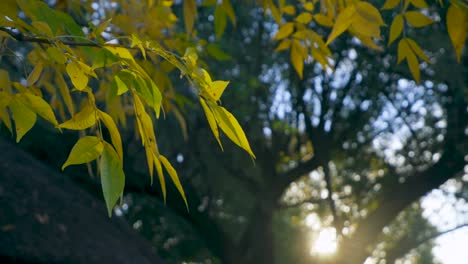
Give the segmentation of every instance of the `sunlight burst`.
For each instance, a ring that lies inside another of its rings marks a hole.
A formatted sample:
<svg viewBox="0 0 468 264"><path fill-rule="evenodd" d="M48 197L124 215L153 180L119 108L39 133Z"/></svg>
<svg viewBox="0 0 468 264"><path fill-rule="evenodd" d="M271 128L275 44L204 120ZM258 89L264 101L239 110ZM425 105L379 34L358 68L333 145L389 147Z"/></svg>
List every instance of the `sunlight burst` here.
<svg viewBox="0 0 468 264"><path fill-rule="evenodd" d="M330 255L334 254L336 252L337 248L336 232L334 228L324 228L324 229L320 231L314 242L311 250L311 254Z"/></svg>

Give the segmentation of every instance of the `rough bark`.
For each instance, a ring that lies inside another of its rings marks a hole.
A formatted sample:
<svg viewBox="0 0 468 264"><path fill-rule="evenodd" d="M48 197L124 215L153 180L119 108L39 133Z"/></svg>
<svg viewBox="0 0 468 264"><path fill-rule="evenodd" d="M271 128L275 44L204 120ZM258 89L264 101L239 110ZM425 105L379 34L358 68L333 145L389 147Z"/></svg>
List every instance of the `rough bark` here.
<svg viewBox="0 0 468 264"><path fill-rule="evenodd" d="M123 220L114 216L109 220L102 200L98 200L94 197L81 189L66 176L55 172L39 162L13 144L0 138L0 263L85 263L89 264L118 263L162 263L150 244L142 238Z"/></svg>

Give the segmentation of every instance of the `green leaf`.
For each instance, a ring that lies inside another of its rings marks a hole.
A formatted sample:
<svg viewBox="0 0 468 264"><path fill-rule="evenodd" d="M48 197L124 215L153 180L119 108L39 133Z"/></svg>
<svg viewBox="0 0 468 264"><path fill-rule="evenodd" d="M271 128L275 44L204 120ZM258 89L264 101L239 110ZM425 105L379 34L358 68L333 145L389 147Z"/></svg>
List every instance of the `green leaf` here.
<svg viewBox="0 0 468 264"><path fill-rule="evenodd" d="M33 127L35 123L37 118L36 114L27 107L19 100L16 98L10 101L9 105L12 115L12 117L15 123L16 133L17 137L16 142L19 142L24 135Z"/></svg>
<svg viewBox="0 0 468 264"><path fill-rule="evenodd" d="M231 56L223 51L219 46L220 45L212 44L211 43L207 45L206 49L209 54L216 59L222 61L231 59Z"/></svg>
<svg viewBox="0 0 468 264"><path fill-rule="evenodd" d="M193 29L194 22L197 16L197 5L195 0L187 0L183 1L183 14L186 32L190 35Z"/></svg>
<svg viewBox="0 0 468 264"><path fill-rule="evenodd" d="M72 165L82 164L90 162L96 159L100 156L103 151L104 147L101 140L94 136L86 136L81 138L76 142L71 151L66 161L62 167L63 171L67 166Z"/></svg>
<svg viewBox="0 0 468 264"><path fill-rule="evenodd" d="M160 155L159 158L159 159L164 167L169 174L172 181L181 195L185 203L187 209L188 211L188 203L186 198L185 193L181 184L178 176L176 171L170 163L164 156Z"/></svg>
<svg viewBox="0 0 468 264"><path fill-rule="evenodd" d="M125 93L129 90L126 84L120 79L119 75L115 75L114 78L115 83L117 87L117 95L121 95Z"/></svg>
<svg viewBox="0 0 468 264"><path fill-rule="evenodd" d="M50 58L51 58L56 62L60 64L65 64L67 61L67 59L63 52L59 49L55 47L48 47L47 50L48 55L49 53Z"/></svg>
<svg viewBox="0 0 468 264"><path fill-rule="evenodd" d="M21 94L19 98L21 99L22 103L28 107L31 110L53 124L57 126L58 122L53 111L51 107L44 99L29 92L26 92Z"/></svg>
<svg viewBox="0 0 468 264"><path fill-rule="evenodd" d="M232 141L237 145L242 148L249 153L251 157L256 158L250 147L250 145L244 132L242 128L235 117L228 111L223 107L214 105L213 107L215 117L219 126L222 130L228 137Z"/></svg>
<svg viewBox="0 0 468 264"><path fill-rule="evenodd" d="M217 38L220 39L223 34L225 30L227 23L227 15L224 10L224 8L220 5L219 5L215 8L214 17L215 33Z"/></svg>
<svg viewBox="0 0 468 264"><path fill-rule="evenodd" d="M96 124L96 112L93 106L89 105L86 105L80 112L76 114L69 120L59 125L59 128L64 128L74 130L82 130L90 127Z"/></svg>
<svg viewBox="0 0 468 264"><path fill-rule="evenodd" d="M209 107L205 101L202 97L199 97L200 102L203 108L205 115L207 119L212 132L221 148L223 151L223 147L220 140L220 137L217 124L216 125L216 120L212 111Z"/></svg>
<svg viewBox="0 0 468 264"><path fill-rule="evenodd" d="M113 145L119 156L121 162L123 162L123 153L122 142L120 134L116 124L110 115L102 111L98 110L98 114L100 119L108 129L111 139Z"/></svg>
<svg viewBox="0 0 468 264"><path fill-rule="evenodd" d="M118 200L123 194L125 183L125 176L122 165L117 154L112 146L106 142L104 142L104 148L101 157L99 166L100 168L100 172L102 189L108 212L110 218L112 214L112 210L114 206Z"/></svg>

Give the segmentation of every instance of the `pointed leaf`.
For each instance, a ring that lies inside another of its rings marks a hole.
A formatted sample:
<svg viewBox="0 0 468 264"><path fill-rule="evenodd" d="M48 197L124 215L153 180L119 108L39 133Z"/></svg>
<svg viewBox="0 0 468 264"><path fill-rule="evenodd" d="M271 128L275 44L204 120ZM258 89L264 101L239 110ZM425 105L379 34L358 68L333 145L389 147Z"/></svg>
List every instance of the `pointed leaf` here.
<svg viewBox="0 0 468 264"><path fill-rule="evenodd" d="M277 33L274 38L275 40L279 40L289 36L294 30L294 23L290 22L289 22L280 26L280 27Z"/></svg>
<svg viewBox="0 0 468 264"><path fill-rule="evenodd" d="M363 18L371 24L378 25L380 26L385 24L380 13L377 8L376 8L371 4L369 2L359 1L356 5L356 10L357 14Z"/></svg>
<svg viewBox="0 0 468 264"><path fill-rule="evenodd" d="M103 193L107 208L109 217L112 215L112 210L114 206L118 200L123 194L125 183L125 176L122 165L117 154L110 144L104 142L104 149L100 161L100 170L101 182Z"/></svg>
<svg viewBox="0 0 468 264"><path fill-rule="evenodd" d="M413 40L409 38L406 38L406 40L413 51L417 56L418 57L422 59L428 63L431 63L430 60L424 53L418 44Z"/></svg>
<svg viewBox="0 0 468 264"><path fill-rule="evenodd" d="M33 70L30 74L27 79L27 86L31 86L36 82L37 82L43 70L43 64L41 63L38 64L37 63Z"/></svg>
<svg viewBox="0 0 468 264"><path fill-rule="evenodd" d="M409 11L405 13L405 18L411 26L416 27L423 27L429 25L433 23L433 20L426 16L420 12L416 11Z"/></svg>
<svg viewBox="0 0 468 264"><path fill-rule="evenodd" d="M55 125L58 125L58 122L52 109L52 108L44 99L29 92L26 92L21 94L20 98L23 104L27 106L30 110L34 111L35 113L39 115L43 118Z"/></svg>
<svg viewBox="0 0 468 264"><path fill-rule="evenodd" d="M64 128L74 130L82 130L90 127L96 124L96 112L93 106L89 105L86 105L80 112L76 114L69 120L59 125L59 128Z"/></svg>
<svg viewBox="0 0 468 264"><path fill-rule="evenodd" d="M296 71L301 79L303 79L303 67L304 65L303 48L299 41L293 39L292 43L290 57L293 66Z"/></svg>
<svg viewBox="0 0 468 264"><path fill-rule="evenodd" d="M334 24L331 18L325 15L320 13L315 15L314 16L315 21L319 24L326 27L333 27Z"/></svg>
<svg viewBox="0 0 468 264"><path fill-rule="evenodd" d="M384 5L383 5L381 9L383 10L387 10L395 8L400 2L402 0L387 0Z"/></svg>
<svg viewBox="0 0 468 264"><path fill-rule="evenodd" d="M289 48L291 44L291 40L289 39L283 39L280 43L275 50L277 52L284 50Z"/></svg>
<svg viewBox="0 0 468 264"><path fill-rule="evenodd" d="M66 70L74 86L77 90L83 91L87 86L89 78L88 77L80 66L76 61L72 61L66 66Z"/></svg>
<svg viewBox="0 0 468 264"><path fill-rule="evenodd" d="M452 4L449 8L447 12L447 20L446 22L449 36L456 53L457 59L459 63L461 60L461 54L464 47L468 32L468 12L466 12L460 8Z"/></svg>
<svg viewBox="0 0 468 264"><path fill-rule="evenodd" d="M114 147L116 151L119 156L121 162L123 163L123 152L121 136L116 124L113 119L110 115L104 112L99 110L98 113L100 119L108 129L111 139L112 144Z"/></svg>
<svg viewBox="0 0 468 264"><path fill-rule="evenodd" d="M388 45L389 45L395 40L399 37L402 32L404 23L403 18L401 14L398 14L393 20L390 29L390 33Z"/></svg>
<svg viewBox="0 0 468 264"><path fill-rule="evenodd" d="M347 30L351 24L354 16L356 12L356 8L353 6L349 6L339 13L336 19L336 21L326 43L326 45L327 45L337 37Z"/></svg>
<svg viewBox="0 0 468 264"><path fill-rule="evenodd" d="M100 156L103 151L104 146L99 138L92 136L86 136L81 138L76 142L71 151L65 163L63 164L62 169L63 170L70 165L82 164L90 162L96 159Z"/></svg>
<svg viewBox="0 0 468 264"><path fill-rule="evenodd" d="M221 148L223 151L223 147L221 143L219 134L218 127L216 123L216 120L212 111L208 106L205 101L202 97L199 97L200 102L203 108L205 115L207 119L212 132Z"/></svg>
<svg viewBox="0 0 468 264"><path fill-rule="evenodd" d="M181 184L178 176L176 171L170 163L164 156L160 155L159 158L159 159L164 167L170 176L171 179L174 184L182 197L185 203L187 209L188 211L188 203L186 198L185 193Z"/></svg>
<svg viewBox="0 0 468 264"><path fill-rule="evenodd" d="M421 8L428 8L428 7L427 3L423 0L410 0L411 4L412 4L416 7Z"/></svg>
<svg viewBox="0 0 468 264"><path fill-rule="evenodd" d="M13 119L15 123L16 135L16 142L19 142L24 135L33 127L35 123L37 118L36 114L27 107L16 98L10 101L9 106Z"/></svg>

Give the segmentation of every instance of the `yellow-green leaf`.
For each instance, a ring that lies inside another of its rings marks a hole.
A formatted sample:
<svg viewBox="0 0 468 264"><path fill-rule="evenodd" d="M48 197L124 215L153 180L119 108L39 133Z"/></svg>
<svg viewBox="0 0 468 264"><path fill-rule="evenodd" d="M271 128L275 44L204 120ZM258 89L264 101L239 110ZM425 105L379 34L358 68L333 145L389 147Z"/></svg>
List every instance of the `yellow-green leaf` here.
<svg viewBox="0 0 468 264"><path fill-rule="evenodd" d="M13 129L10 117L5 107L0 107L0 121L2 121L6 127L7 127L11 134L12 133L13 135Z"/></svg>
<svg viewBox="0 0 468 264"><path fill-rule="evenodd" d="M290 15L294 15L295 13L295 7L291 5L287 5L289 6L285 6L281 11L286 14Z"/></svg>
<svg viewBox="0 0 468 264"><path fill-rule="evenodd" d="M303 74L304 58L305 60L304 54L305 50L299 41L295 40L292 41L290 57L293 66L296 71L301 79L303 78Z"/></svg>
<svg viewBox="0 0 468 264"><path fill-rule="evenodd" d="M87 86L89 78L88 77L80 66L76 61L72 61L66 65L66 70L73 84L76 89L81 91L85 89Z"/></svg>
<svg viewBox="0 0 468 264"><path fill-rule="evenodd" d="M433 20L426 16L420 12L416 11L409 11L405 13L405 18L411 26L416 27L423 27L429 25L433 23Z"/></svg>
<svg viewBox="0 0 468 264"><path fill-rule="evenodd" d="M359 1L356 5L356 10L357 14L363 18L371 24L377 25L382 26L380 25L385 25L385 23L382 18L380 13L377 8L376 8L371 4L367 2L361 1Z"/></svg>
<svg viewBox="0 0 468 264"><path fill-rule="evenodd" d="M9 106L13 119L15 123L16 135L16 142L19 142L24 135L33 127L35 123L37 118L36 114L32 111L16 98L10 101Z"/></svg>
<svg viewBox="0 0 468 264"><path fill-rule="evenodd" d="M159 159L153 154L154 165L155 165L159 180L163 196L164 204L166 203L166 187L165 180L163 172L161 163Z"/></svg>
<svg viewBox="0 0 468 264"><path fill-rule="evenodd" d="M228 137L232 141L251 155L251 157L256 158L250 147L250 145L244 132L242 128L235 117L228 111L224 108L220 106L213 106L214 114L218 124L221 129Z"/></svg>
<svg viewBox="0 0 468 264"><path fill-rule="evenodd" d="M216 123L216 120L212 111L209 107L205 101L202 97L199 97L200 102L203 108L205 115L207 119L212 132L221 148L223 151L223 147L221 143L219 134L218 127Z"/></svg>
<svg viewBox="0 0 468 264"><path fill-rule="evenodd" d="M194 0L186 0L184 1L183 2L183 13L184 21L186 32L190 35L193 29L194 22L196 17L197 17L197 8L196 1Z"/></svg>
<svg viewBox="0 0 468 264"><path fill-rule="evenodd" d="M58 125L58 122L53 111L51 106L42 98L29 92L26 92L21 94L20 99L24 105L25 105L31 110L42 117L43 118L55 125Z"/></svg>
<svg viewBox="0 0 468 264"><path fill-rule="evenodd" d="M8 71L1 69L0 70L0 89L2 89L9 90L11 87L11 82L10 80Z"/></svg>
<svg viewBox="0 0 468 264"><path fill-rule="evenodd" d="M223 34L225 30L227 23L227 15L224 9L221 5L219 5L215 8L214 17L215 33L217 38L219 39Z"/></svg>
<svg viewBox="0 0 468 264"><path fill-rule="evenodd" d="M75 112L74 106L68 86L65 81L61 73L57 73L54 79L60 93L70 114L73 115Z"/></svg>
<svg viewBox="0 0 468 264"><path fill-rule="evenodd" d="M67 59L63 52L59 49L51 46L47 48L47 52L52 59L56 62L60 64L65 64L67 60Z"/></svg>
<svg viewBox="0 0 468 264"><path fill-rule="evenodd" d="M111 139L112 144L114 147L116 151L119 156L121 162L123 162L123 153L122 142L120 134L116 124L113 119L110 115L104 112L99 110L98 113L100 119L108 129Z"/></svg>
<svg viewBox="0 0 468 264"><path fill-rule="evenodd" d="M329 17L325 15L320 13L315 15L314 16L315 21L319 24L326 27L332 27L334 25L332 19Z"/></svg>
<svg viewBox="0 0 468 264"><path fill-rule="evenodd" d="M133 56L128 49L121 47L109 45L105 46L104 47L108 50L114 55L123 59L133 62L135 62Z"/></svg>
<svg viewBox="0 0 468 264"><path fill-rule="evenodd" d="M295 18L295 21L303 24L307 24L311 22L313 18L313 17L310 13L304 12L302 13Z"/></svg>
<svg viewBox="0 0 468 264"><path fill-rule="evenodd" d="M67 159L63 165L61 170L64 170L67 166L72 165L82 164L90 162L96 159L100 156L103 151L104 147L101 140L94 136L86 136L81 138L76 142L71 151Z"/></svg>
<svg viewBox="0 0 468 264"><path fill-rule="evenodd" d="M112 210L114 206L118 200L123 194L125 183L125 176L122 165L117 154L110 144L105 142L99 165L100 169L101 182L103 194L106 204L109 217L112 215Z"/></svg>
<svg viewBox="0 0 468 264"><path fill-rule="evenodd" d="M93 106L89 105L86 105L80 112L76 114L69 120L59 125L59 128L64 128L74 130L81 130L86 129L96 124L96 116L97 114Z"/></svg>
<svg viewBox="0 0 468 264"><path fill-rule="evenodd" d="M236 23L236 18L234 10L230 1L231 0L223 0L222 3L223 9L224 7L225 12L228 16L231 21L232 25L235 25Z"/></svg>
<svg viewBox="0 0 468 264"><path fill-rule="evenodd" d="M403 16L400 14L393 19L390 29L390 34L388 44L389 45L400 36L401 32L402 34L403 26L404 23Z"/></svg>
<svg viewBox="0 0 468 264"><path fill-rule="evenodd" d="M422 59L428 63L431 63L430 60L424 53L418 44L413 40L409 38L406 38L406 40L413 51L417 56L418 57Z"/></svg>
<svg viewBox="0 0 468 264"><path fill-rule="evenodd" d="M119 76L120 75L115 75L114 78L115 83L117 87L117 95L121 95L128 91L129 90L127 86L121 79Z"/></svg>
<svg viewBox="0 0 468 264"><path fill-rule="evenodd" d="M384 4L381 9L386 10L392 9L396 7L400 2L402 0L387 0Z"/></svg>
<svg viewBox="0 0 468 264"><path fill-rule="evenodd" d="M277 33L274 38L275 40L279 40L289 36L294 30L294 23L290 22L289 22L280 26L280 27Z"/></svg>
<svg viewBox="0 0 468 264"><path fill-rule="evenodd" d="M337 37L347 30L351 24L354 16L356 12L356 8L353 6L348 6L342 11L338 14L336 21L326 43L326 45L327 45Z"/></svg>
<svg viewBox="0 0 468 264"><path fill-rule="evenodd" d="M27 79L27 86L31 86L32 85L36 82L37 82L43 70L43 64L41 63L38 64L37 63L33 70L30 74Z"/></svg>
<svg viewBox="0 0 468 264"><path fill-rule="evenodd" d="M188 211L188 203L186 198L185 193L181 184L178 176L176 171L170 163L164 156L160 155L159 158L162 164L165 168L174 184L182 197L185 203L187 209Z"/></svg>
<svg viewBox="0 0 468 264"><path fill-rule="evenodd" d="M460 8L452 4L449 8L447 12L447 22L446 20L447 25L448 33L455 51L458 62L462 61L461 60L461 54L464 47L467 36L468 30L468 13Z"/></svg>

